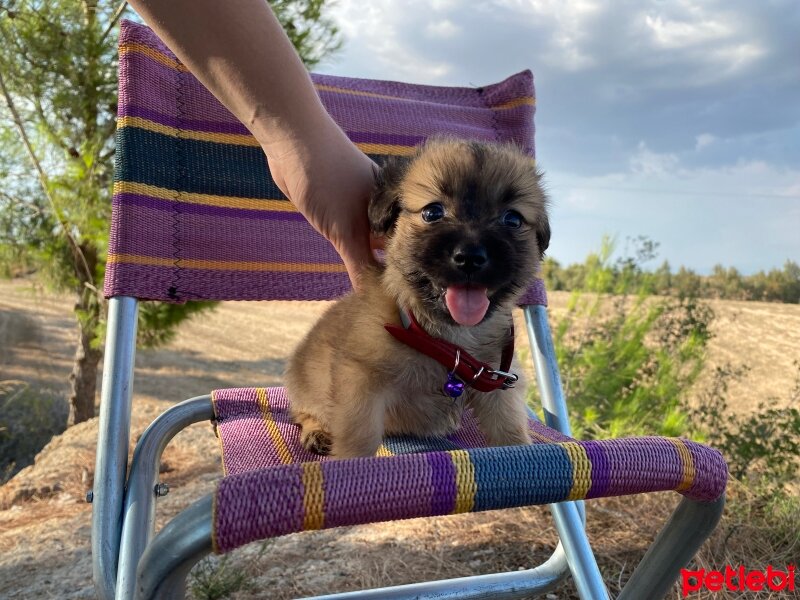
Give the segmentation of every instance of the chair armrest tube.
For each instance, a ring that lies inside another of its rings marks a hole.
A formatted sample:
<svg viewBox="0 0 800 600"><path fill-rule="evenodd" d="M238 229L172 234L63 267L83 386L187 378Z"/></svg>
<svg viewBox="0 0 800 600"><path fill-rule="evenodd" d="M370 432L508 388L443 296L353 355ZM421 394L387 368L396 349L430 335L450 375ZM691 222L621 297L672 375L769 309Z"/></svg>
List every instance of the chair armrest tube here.
<svg viewBox="0 0 800 600"><path fill-rule="evenodd" d="M544 563L532 569L521 571L481 575L373 589L318 596L304 600L487 600L491 599L510 600L528 598L533 594L540 594L553 589L562 581L568 571L563 546L559 543L551 557Z"/></svg>
<svg viewBox="0 0 800 600"><path fill-rule="evenodd" d="M137 564L152 536L155 519L155 498L154 488L157 482L162 453L170 440L179 432L191 424L214 418L212 401L209 394L187 400L171 407L154 420L141 436L136 446L131 463L127 492L125 498L117 575L117 599L130 600L134 597Z"/></svg>
<svg viewBox="0 0 800 600"><path fill-rule="evenodd" d="M212 495L208 495L189 507L171 521L158 533L141 558L137 572L137 587L135 600L177 599L183 597L186 577L194 564L211 552ZM549 559L541 565L529 570L418 583L394 587L319 596L316 600L406 600L417 599L456 600L517 599L554 589L563 579L567 571L566 559L563 547L560 543Z"/></svg>
<svg viewBox="0 0 800 600"><path fill-rule="evenodd" d="M678 577L680 570L686 566L713 531L721 518L726 497L722 495L718 500L706 503L700 502L684 497L644 556L620 594L617 600L634 600L645 598L657 600L665 597Z"/></svg>
<svg viewBox="0 0 800 600"><path fill-rule="evenodd" d="M136 600L176 599L183 598L186 577L194 564L212 551L212 527L213 495L209 494L196 502L176 516L157 534L141 558L137 571Z"/></svg>

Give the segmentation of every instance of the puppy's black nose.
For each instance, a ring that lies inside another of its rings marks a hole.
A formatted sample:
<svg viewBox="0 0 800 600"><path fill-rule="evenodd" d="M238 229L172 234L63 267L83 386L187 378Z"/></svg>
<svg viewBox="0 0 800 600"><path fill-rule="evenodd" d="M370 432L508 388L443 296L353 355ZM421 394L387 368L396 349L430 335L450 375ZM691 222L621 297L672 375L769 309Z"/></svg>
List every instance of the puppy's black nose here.
<svg viewBox="0 0 800 600"><path fill-rule="evenodd" d="M454 265L460 270L468 274L472 274L477 272L484 268L488 263L488 256L486 250L482 245L474 244L459 244L453 251L451 258Z"/></svg>

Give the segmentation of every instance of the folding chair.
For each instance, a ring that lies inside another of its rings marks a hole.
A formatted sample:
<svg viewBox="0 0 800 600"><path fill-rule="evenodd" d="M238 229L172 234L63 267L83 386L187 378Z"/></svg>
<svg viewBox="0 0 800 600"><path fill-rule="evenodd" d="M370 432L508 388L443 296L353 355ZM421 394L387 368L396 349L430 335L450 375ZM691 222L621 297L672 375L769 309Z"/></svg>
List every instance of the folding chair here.
<svg viewBox="0 0 800 600"><path fill-rule="evenodd" d="M99 598L181 598L189 568L209 551L224 552L256 540L308 529L549 503L560 540L551 558L535 569L328 596L334 598L517 598L552 589L571 571L581 598L607 598L607 593L584 530L582 499L675 489L684 497L619 597L645 599L662 597L717 523L723 507L727 468L719 452L687 440L652 437L583 442L572 440L545 310L546 300L541 280L526 294L524 312L546 424L530 419L532 446L488 449L469 414L457 433L444 440L387 438L377 457L351 460L323 460L302 450L287 414L288 399L280 388L223 390L178 404L159 416L138 440L131 464L127 465L138 299L180 302L198 300L333 299L349 289L347 274L333 249L286 201L270 178L261 149L245 128L215 100L147 27L125 21L121 28L117 165L105 290L110 303L93 502L92 552L95 582ZM514 141L533 154L533 89L531 73L524 72L484 88L448 88L322 76L313 78L326 107L355 143L379 163L386 155L408 153L429 135L443 133L483 140ZM215 420L222 447L225 473L214 492L183 511L154 536L155 500L162 490L157 481L161 452L178 430L200 420Z"/></svg>

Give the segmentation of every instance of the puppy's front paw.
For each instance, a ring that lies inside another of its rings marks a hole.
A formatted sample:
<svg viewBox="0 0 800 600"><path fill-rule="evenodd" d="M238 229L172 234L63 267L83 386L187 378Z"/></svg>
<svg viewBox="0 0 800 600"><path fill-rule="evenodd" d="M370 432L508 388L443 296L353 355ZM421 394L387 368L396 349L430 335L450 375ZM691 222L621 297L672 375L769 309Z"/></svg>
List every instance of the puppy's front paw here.
<svg viewBox="0 0 800 600"><path fill-rule="evenodd" d="M323 456L331 454L332 441L330 436L326 431L319 429L313 429L309 430L304 428L301 437L301 442L304 448L308 451Z"/></svg>

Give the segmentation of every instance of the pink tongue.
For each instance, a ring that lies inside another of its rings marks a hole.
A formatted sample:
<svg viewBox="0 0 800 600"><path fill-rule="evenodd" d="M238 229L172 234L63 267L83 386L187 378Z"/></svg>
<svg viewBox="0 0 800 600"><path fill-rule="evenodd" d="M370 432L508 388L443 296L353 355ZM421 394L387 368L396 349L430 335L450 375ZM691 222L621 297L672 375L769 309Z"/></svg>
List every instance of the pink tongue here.
<svg viewBox="0 0 800 600"><path fill-rule="evenodd" d="M489 307L489 300L487 296L487 287L454 285L447 288L445 295L445 302L452 318L461 325L468 326L473 326L481 322Z"/></svg>

